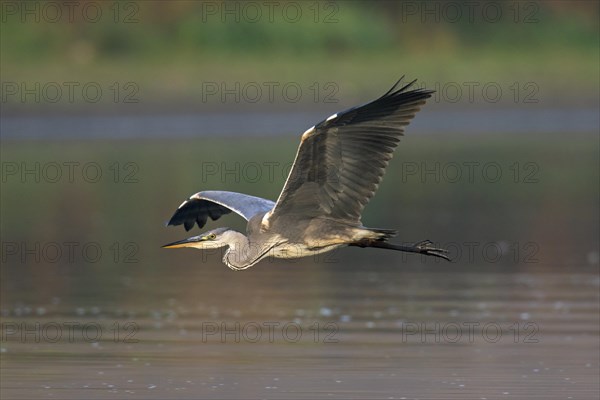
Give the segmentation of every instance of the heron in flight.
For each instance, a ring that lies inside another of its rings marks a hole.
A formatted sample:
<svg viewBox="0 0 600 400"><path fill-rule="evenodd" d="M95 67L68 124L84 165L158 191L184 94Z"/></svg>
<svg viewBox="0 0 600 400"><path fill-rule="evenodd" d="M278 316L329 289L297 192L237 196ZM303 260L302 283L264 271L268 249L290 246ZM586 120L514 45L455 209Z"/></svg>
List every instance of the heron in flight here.
<svg viewBox="0 0 600 400"><path fill-rule="evenodd" d="M446 250L434 247L432 242L427 240L410 245L391 244L387 241L397 233L393 230L363 227L361 220L362 211L375 192L406 126L434 91L422 89L409 90L415 80L401 87L402 77L386 94L371 102L333 115L302 133L296 157L285 184L276 202L258 197L227 191L202 191L193 195L179 206L167 225L184 225L187 232L196 224L202 229L210 216L213 221L233 211L247 220L246 234L224 227L214 229L193 237L167 244L163 248L183 248L212 249L227 247L222 261L233 270L245 270L267 257L297 258L330 251L343 246L371 247L423 254L448 259Z"/></svg>

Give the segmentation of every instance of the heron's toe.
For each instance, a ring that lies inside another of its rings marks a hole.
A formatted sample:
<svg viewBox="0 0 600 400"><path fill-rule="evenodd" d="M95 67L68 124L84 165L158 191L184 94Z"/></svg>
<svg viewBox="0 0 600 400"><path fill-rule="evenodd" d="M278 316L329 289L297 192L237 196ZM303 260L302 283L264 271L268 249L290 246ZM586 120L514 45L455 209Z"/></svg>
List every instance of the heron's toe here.
<svg viewBox="0 0 600 400"><path fill-rule="evenodd" d="M419 249L422 254L424 254L442 258L448 261L451 261L447 254L449 253L447 249L439 248L433 246L433 242L429 240L425 240L415 244L415 247Z"/></svg>
<svg viewBox="0 0 600 400"><path fill-rule="evenodd" d="M444 259L447 261L451 262L452 261L450 257L446 254L448 252L442 249L441 250L443 251L430 250L426 251L425 254L433 256Z"/></svg>

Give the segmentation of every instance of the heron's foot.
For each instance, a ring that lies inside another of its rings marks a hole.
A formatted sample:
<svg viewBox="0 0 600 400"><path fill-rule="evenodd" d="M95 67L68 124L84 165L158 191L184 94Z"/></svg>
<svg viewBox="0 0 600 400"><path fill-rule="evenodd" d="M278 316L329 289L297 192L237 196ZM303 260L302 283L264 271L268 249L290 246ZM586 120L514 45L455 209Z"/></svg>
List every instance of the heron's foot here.
<svg viewBox="0 0 600 400"><path fill-rule="evenodd" d="M417 249L419 253L426 255L431 256L442 258L448 261L452 261L451 260L448 255L448 250L434 247L432 242L429 240L425 240L417 243L412 246Z"/></svg>

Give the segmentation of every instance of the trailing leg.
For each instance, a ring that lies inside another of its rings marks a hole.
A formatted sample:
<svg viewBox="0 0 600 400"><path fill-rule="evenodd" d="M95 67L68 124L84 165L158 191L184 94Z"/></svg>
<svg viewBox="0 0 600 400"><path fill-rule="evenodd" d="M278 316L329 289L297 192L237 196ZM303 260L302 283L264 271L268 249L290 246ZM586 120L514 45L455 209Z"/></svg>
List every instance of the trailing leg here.
<svg viewBox="0 0 600 400"><path fill-rule="evenodd" d="M452 260L447 256L448 251L444 249L433 247L433 243L429 240L425 240L408 246L394 244L379 240L365 239L349 245L351 246L366 247L370 247L394 250L399 251L416 253L442 258L448 261Z"/></svg>

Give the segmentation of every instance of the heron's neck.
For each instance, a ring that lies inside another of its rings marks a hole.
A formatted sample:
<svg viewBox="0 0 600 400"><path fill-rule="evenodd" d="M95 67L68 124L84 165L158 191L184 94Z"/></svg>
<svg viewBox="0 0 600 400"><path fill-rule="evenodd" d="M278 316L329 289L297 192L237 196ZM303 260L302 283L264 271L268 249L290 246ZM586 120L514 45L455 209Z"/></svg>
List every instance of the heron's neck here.
<svg viewBox="0 0 600 400"><path fill-rule="evenodd" d="M229 246L223 257L223 262L230 268L236 270L240 270L248 268L257 261L247 236L237 231L232 231L228 233L230 235Z"/></svg>

